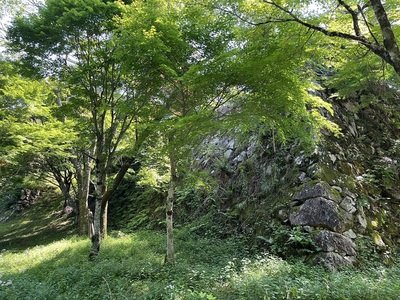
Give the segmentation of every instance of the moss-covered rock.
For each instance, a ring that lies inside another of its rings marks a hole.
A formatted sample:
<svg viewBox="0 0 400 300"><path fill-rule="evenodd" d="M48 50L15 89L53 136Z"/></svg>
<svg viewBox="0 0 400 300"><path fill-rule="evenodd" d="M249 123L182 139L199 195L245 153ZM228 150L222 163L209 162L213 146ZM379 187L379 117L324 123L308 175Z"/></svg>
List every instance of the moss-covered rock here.
<svg viewBox="0 0 400 300"><path fill-rule="evenodd" d="M298 200L303 202L308 199L322 197L336 202L340 202L341 200L341 196L339 192L335 189L331 188L330 185L325 182L309 182L304 185L300 191L293 196L293 200Z"/></svg>
<svg viewBox="0 0 400 300"><path fill-rule="evenodd" d="M339 205L335 202L322 197L319 197L306 200L304 204L300 207L298 211L291 214L289 218L291 226L310 226L326 228L332 231L337 232L344 232L352 227L352 216L339 207Z"/></svg>

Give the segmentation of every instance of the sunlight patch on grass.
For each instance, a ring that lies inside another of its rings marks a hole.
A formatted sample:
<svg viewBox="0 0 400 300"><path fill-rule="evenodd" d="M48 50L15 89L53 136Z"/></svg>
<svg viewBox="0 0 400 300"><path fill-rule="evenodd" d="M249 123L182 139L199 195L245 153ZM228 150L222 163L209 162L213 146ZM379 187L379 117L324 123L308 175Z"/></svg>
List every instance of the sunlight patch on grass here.
<svg viewBox="0 0 400 300"><path fill-rule="evenodd" d="M164 257L164 252L159 253L157 250L159 245L164 246L164 238L156 232L145 232L145 231L138 234L123 235L118 237L110 236L103 240L103 243L101 247L100 257L104 259L109 259L132 260L128 263L132 263L137 266L142 265L143 267L150 262L162 265Z"/></svg>
<svg viewBox="0 0 400 300"><path fill-rule="evenodd" d="M0 266L0 274L14 274L23 273L28 270L33 268L47 261L54 259L59 256L63 253L67 252L74 248L85 246L88 247L88 239L70 238L55 242L46 246L37 246L18 253L14 253L7 251L3 252L0 257L2 262Z"/></svg>
<svg viewBox="0 0 400 300"><path fill-rule="evenodd" d="M12 253L8 251L1 253L0 275L2 282L13 282L6 286L0 286L0 299L16 300L25 299L48 299L52 300L79 299L183 299L233 299L247 300L264 299L363 299L367 300L386 299L397 299L400 292L398 281L400 277L400 266L384 267L380 269L354 270L332 273L321 268L312 267L301 262L291 263L269 254L255 255L240 251L240 240L216 240L185 234L177 235L176 245L181 251L174 266L164 265L165 237L163 233L152 231L139 231L133 234L113 233L103 241L99 256L93 261L87 261L91 241L87 238L73 237L43 246L35 247L19 253Z"/></svg>
<svg viewBox="0 0 400 300"><path fill-rule="evenodd" d="M46 194L42 199L22 212L14 213L12 217L0 223L0 250L17 251L24 250L28 248L32 248L39 245L49 244L67 236L72 233L76 227L72 226L73 222L73 218L60 217L60 212L62 208L62 202L57 200L48 200L52 194Z"/></svg>

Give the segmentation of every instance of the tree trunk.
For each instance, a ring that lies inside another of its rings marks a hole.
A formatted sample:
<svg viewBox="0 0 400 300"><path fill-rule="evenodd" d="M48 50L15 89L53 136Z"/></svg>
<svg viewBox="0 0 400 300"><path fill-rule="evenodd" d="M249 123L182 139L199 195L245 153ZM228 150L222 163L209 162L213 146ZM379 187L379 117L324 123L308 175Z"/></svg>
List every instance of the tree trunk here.
<svg viewBox="0 0 400 300"><path fill-rule="evenodd" d="M128 159L121 167L113 183L112 187L108 189L106 184L107 180L107 161L112 161L111 156L107 156L102 150L104 147L104 140L101 135L97 137L96 154L96 161L95 172L97 180L95 184L96 204L95 212L93 218L93 229L92 244L89 256L90 259L98 255L100 250L101 239L107 235L107 220L108 202L113 194L121 183L124 176L128 170L134 159ZM143 142L149 134L150 130L146 129L140 139L136 138L135 151L138 151Z"/></svg>
<svg viewBox="0 0 400 300"><path fill-rule="evenodd" d="M88 205L88 200L90 183L91 169L91 163L94 149L93 148L89 154L84 153L83 149L81 155L79 155L80 150L74 150L73 153L74 156L73 163L75 170L77 187L77 191L76 195L78 206L78 218L79 234L82 235L92 236L90 229L92 223L90 219L90 211Z"/></svg>
<svg viewBox="0 0 400 300"><path fill-rule="evenodd" d="M101 225L102 231L102 235L103 237L107 236L108 212L108 203L112 196L119 186L132 163L133 163L134 159L130 158L122 165L115 178L113 184L111 188L106 190L102 198L102 215L101 217L102 221Z"/></svg>
<svg viewBox="0 0 400 300"><path fill-rule="evenodd" d="M72 173L68 172L70 176L63 176L63 172L52 164L51 162L47 162L53 175L57 182L59 188L63 195L64 199L64 208L67 206L71 206L75 208L74 206L74 202L71 195L70 191L72 182Z"/></svg>
<svg viewBox="0 0 400 300"><path fill-rule="evenodd" d="M61 183L59 183L60 190L61 190L65 200L64 203L64 209L67 205L68 206L74 207L74 202L72 198L70 193L69 188L67 188L65 184Z"/></svg>
<svg viewBox="0 0 400 300"><path fill-rule="evenodd" d="M104 203L104 200L102 206L101 219L101 237L104 238L107 236L108 216L108 201Z"/></svg>
<svg viewBox="0 0 400 300"><path fill-rule="evenodd" d="M388 17L385 9L382 4L381 0L371 0L370 2L373 8L374 13L379 23L383 38L383 42L385 49L386 49L391 61L391 64L394 68L397 74L400 75L400 51L399 46L397 42Z"/></svg>
<svg viewBox="0 0 400 300"><path fill-rule="evenodd" d="M173 208L175 196L175 190L177 183L177 175L176 160L171 150L169 154L170 162L170 173L171 177L166 202L166 222L167 240L166 263L169 264L174 264L175 260L174 246L173 225Z"/></svg>
<svg viewBox="0 0 400 300"><path fill-rule="evenodd" d="M94 217L93 224L93 228L94 232L91 238L91 242L92 242L90 251L89 255L89 259L91 260L98 256L100 250L101 236L101 221L100 217L101 213L101 199L96 199L96 203Z"/></svg>
<svg viewBox="0 0 400 300"><path fill-rule="evenodd" d="M92 243L89 255L89 259L96 257L99 253L100 249L100 245L102 238L102 203L106 185L106 162L105 155L102 150L103 150L103 144L99 143L96 147L96 159L95 172L96 176L95 191L95 208L93 224L94 229L94 233L91 239Z"/></svg>
<svg viewBox="0 0 400 300"><path fill-rule="evenodd" d="M83 235L87 235L92 238L92 229L91 231L92 223L92 219L90 215L91 213L88 206L88 200L90 184L91 169L90 165L91 159L89 155L87 155L82 158L83 163L83 167L80 171L76 167L77 176L78 194L79 216L79 234Z"/></svg>

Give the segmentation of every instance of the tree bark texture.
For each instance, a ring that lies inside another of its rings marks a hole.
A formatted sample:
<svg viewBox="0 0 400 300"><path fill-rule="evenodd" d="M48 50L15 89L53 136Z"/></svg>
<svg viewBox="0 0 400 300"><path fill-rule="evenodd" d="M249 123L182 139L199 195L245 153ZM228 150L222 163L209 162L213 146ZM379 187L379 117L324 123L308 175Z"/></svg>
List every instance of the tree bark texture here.
<svg viewBox="0 0 400 300"><path fill-rule="evenodd" d="M177 173L176 160L173 153L170 151L170 172L171 176L166 203L166 222L167 240L166 263L169 264L174 264L175 260L174 244L173 225L173 209L175 197L175 191L177 183Z"/></svg>
<svg viewBox="0 0 400 300"><path fill-rule="evenodd" d="M387 15L386 11L383 5L381 0L369 0L373 8L376 19L377 19L382 33L384 46L387 51L389 56L392 63L390 64L395 68L396 73L400 75L400 50L390 22Z"/></svg>
<svg viewBox="0 0 400 300"><path fill-rule="evenodd" d="M96 145L96 160L95 169L96 181L94 185L95 187L95 207L94 218L93 223L94 233L92 237L92 243L89 255L90 259L98 255L100 250L100 245L102 238L103 231L102 228L102 208L103 196L105 192L106 174L106 162L105 155L103 152L103 145L101 142Z"/></svg>
<svg viewBox="0 0 400 300"><path fill-rule="evenodd" d="M89 255L89 260L93 259L98 256L100 250L101 236L101 221L100 217L101 213L101 199L96 199L96 203L94 216L93 225L94 232L91 238L91 247Z"/></svg>
<svg viewBox="0 0 400 300"><path fill-rule="evenodd" d="M93 232L92 227L93 215L92 217L88 205L88 200L90 183L91 171L91 165L94 148L89 154L83 154L80 160L75 158L74 164L76 172L77 186L77 197L79 212L79 235L86 235L92 237Z"/></svg>
<svg viewBox="0 0 400 300"><path fill-rule="evenodd" d="M128 159L121 167L118 172L114 180L113 184L111 188L106 190L102 198L102 210L101 214L102 224L101 223L103 237L107 235L107 223L108 217L107 219L108 211L108 202L111 198L114 193L117 189L122 181L125 175L132 163L133 163L134 159Z"/></svg>
<svg viewBox="0 0 400 300"><path fill-rule="evenodd" d="M101 237L104 238L107 236L108 232L108 201L104 202L105 201L102 201L101 208ZM103 197L104 199L104 196Z"/></svg>
<svg viewBox="0 0 400 300"><path fill-rule="evenodd" d="M86 161L84 167L82 186L81 196L79 200L78 199L81 208L82 206L82 216L80 216L80 229L80 233L83 234L88 234L90 237L92 233L91 230L92 221L91 223L90 213L88 205L89 190L90 184L91 169L90 166L90 158L89 161ZM88 226L85 225L87 224Z"/></svg>

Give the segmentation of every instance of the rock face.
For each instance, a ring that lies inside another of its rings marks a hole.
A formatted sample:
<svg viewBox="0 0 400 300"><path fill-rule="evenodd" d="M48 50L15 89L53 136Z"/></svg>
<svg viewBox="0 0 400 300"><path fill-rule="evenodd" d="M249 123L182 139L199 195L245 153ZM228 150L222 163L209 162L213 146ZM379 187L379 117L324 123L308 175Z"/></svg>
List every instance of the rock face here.
<svg viewBox="0 0 400 300"><path fill-rule="evenodd" d="M322 251L314 257L313 262L322 265L331 270L337 270L341 267L351 265L356 258L357 253L355 243L348 237L344 235L345 231L350 237L356 238L355 233L351 234L353 225L353 217L355 200L349 196L342 197L343 190L337 187L333 188L324 182L319 182L313 185L307 183L298 193L293 196L293 200L303 203L298 207L293 207L289 219L291 226L300 226L307 227L308 232L310 227L314 229L313 239L315 243ZM345 201L346 205L342 205Z"/></svg>
<svg viewBox="0 0 400 300"><path fill-rule="evenodd" d="M315 243L321 248L323 252L333 252L346 257L346 256L355 257L357 253L356 252L356 246L354 242L349 238L341 234L340 234L325 230L321 230L314 238Z"/></svg>
<svg viewBox="0 0 400 300"><path fill-rule="evenodd" d="M337 194L333 193L329 186L326 184L321 183L323 182L319 182L314 185L306 184L293 198L293 200L298 200L303 201L312 198L319 198L319 197L328 199L333 200L338 200L341 198Z"/></svg>
<svg viewBox="0 0 400 300"><path fill-rule="evenodd" d="M14 209L18 211L22 211L27 207L33 204L41 194L42 193L38 190L22 189L20 198L16 205Z"/></svg>
<svg viewBox="0 0 400 300"><path fill-rule="evenodd" d="M321 197L306 200L306 202L301 206L299 211L295 213L290 214L289 220L292 226L307 226L322 227L337 232L343 232L351 226L351 219L350 215L340 208L338 204L331 200L326 199Z"/></svg>
<svg viewBox="0 0 400 300"><path fill-rule="evenodd" d="M273 134L261 130L262 135L255 134L242 145L233 137L223 136L212 141L214 149L219 148L220 154L213 152L214 157L202 158L202 166L210 168L220 187L216 203L220 218L226 215L225 224L232 220L235 225L239 224L242 231L268 237L280 228L295 227L310 235L320 250L314 254L314 262L333 270L352 264L357 258L357 251L356 243L358 239L369 239L377 251L388 249L388 245L400 244L400 226L397 211L400 200L400 129L397 124L400 117L400 112L393 109L393 103L400 97L399 92L384 86L372 86L369 90L356 93L348 99L338 99L328 91L323 90L318 92L321 97L332 104L335 116L325 115L341 127L343 135L338 138L325 131L320 143L311 153L298 149L296 145L289 147L277 147Z"/></svg>
<svg viewBox="0 0 400 300"><path fill-rule="evenodd" d="M350 266L353 264L354 260L349 260L345 257L333 252L325 252L317 254L314 258L313 261L314 264L320 265L332 271L337 271L342 268Z"/></svg>
<svg viewBox="0 0 400 300"><path fill-rule="evenodd" d="M399 119L398 115L391 115L381 106L373 106L375 101L390 101L373 91L366 95L370 102L369 106L363 106L363 98L357 96L352 99L336 101L331 101L336 114L332 120L342 128L343 138L334 138L327 133L323 140L323 146L313 158L307 161L303 154L296 157L295 161L300 162L302 178L300 189L292 197L291 207L289 213L289 221L291 226L301 226L310 232L310 227L315 244L322 250L314 256L313 261L335 271L343 266L351 265L357 258L357 249L355 241L359 238L369 238L375 245L375 250L380 251L389 249L386 240L399 241L400 234L398 220L391 208L396 202L396 193L399 189L400 183L400 176L398 171L400 167L400 141L395 137L400 135L399 129L392 126L387 118ZM329 94L321 93L322 97L329 101Z"/></svg>

